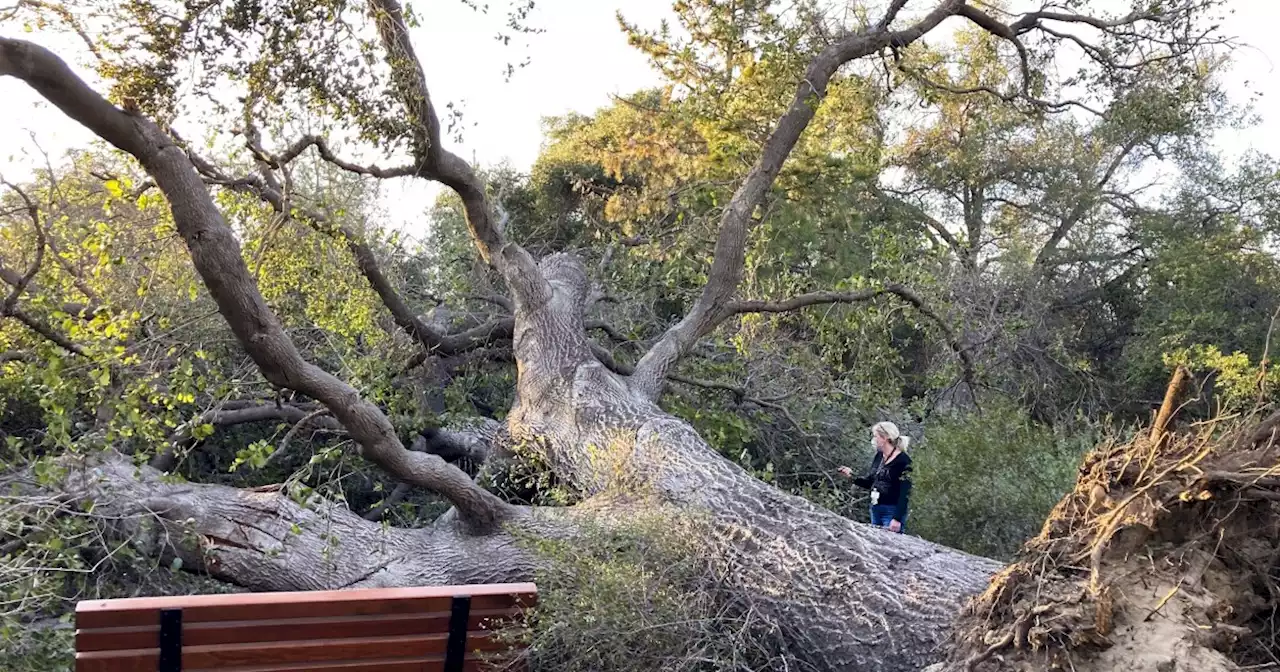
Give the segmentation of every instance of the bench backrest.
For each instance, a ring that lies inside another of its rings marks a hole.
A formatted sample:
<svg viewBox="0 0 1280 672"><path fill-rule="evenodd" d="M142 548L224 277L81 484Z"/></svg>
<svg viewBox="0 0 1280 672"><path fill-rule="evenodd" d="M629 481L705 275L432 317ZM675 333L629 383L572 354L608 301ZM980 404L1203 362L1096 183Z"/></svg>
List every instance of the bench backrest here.
<svg viewBox="0 0 1280 672"><path fill-rule="evenodd" d="M513 648L510 642L496 642L491 627L536 604L537 590L533 584L492 584L442 587L209 595L82 601L76 607L76 672L206 672L354 672L361 670L404 672L479 670L485 654L492 656Z"/></svg>

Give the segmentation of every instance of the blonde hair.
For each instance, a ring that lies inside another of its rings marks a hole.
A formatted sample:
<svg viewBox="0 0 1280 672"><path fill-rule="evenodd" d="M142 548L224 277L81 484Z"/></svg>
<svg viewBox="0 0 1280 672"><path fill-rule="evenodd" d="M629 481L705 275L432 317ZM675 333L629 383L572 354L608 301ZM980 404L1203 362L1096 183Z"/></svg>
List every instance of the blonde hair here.
<svg viewBox="0 0 1280 672"><path fill-rule="evenodd" d="M890 441L899 450L906 451L910 443L910 437L902 434L894 423L886 421L882 421L873 425L872 430L873 434L881 436Z"/></svg>

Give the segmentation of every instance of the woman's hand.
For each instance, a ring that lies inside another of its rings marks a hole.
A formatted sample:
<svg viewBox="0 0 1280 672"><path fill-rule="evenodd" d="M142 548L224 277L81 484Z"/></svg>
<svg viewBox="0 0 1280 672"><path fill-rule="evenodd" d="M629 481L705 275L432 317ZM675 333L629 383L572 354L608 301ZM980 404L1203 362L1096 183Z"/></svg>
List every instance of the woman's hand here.
<svg viewBox="0 0 1280 672"><path fill-rule="evenodd" d="M847 478L852 478L852 473L851 469L847 466L840 466L837 471L843 476Z"/></svg>
<svg viewBox="0 0 1280 672"><path fill-rule="evenodd" d="M900 521L892 519L888 527L889 530L894 533L899 533L902 526Z"/></svg>

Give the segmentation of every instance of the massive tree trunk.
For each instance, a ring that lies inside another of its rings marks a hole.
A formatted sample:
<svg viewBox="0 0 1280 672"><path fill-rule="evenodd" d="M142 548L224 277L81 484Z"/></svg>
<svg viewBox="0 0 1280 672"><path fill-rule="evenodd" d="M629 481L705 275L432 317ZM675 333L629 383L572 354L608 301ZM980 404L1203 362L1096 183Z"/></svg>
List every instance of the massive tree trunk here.
<svg viewBox="0 0 1280 672"><path fill-rule="evenodd" d="M734 588L787 630L788 638L810 661L837 669L911 669L934 654L964 597L980 589L999 564L909 537L900 537L846 519L761 482L716 453L688 424L670 416L593 357L582 326L582 311L588 288L581 264L571 256L553 256L541 264L554 292L551 302L531 309L518 306L515 347L520 370L517 404L509 420L513 440L539 440L554 471L588 496L613 490L652 492L662 501L707 515L715 531L706 548L729 561Z"/></svg>

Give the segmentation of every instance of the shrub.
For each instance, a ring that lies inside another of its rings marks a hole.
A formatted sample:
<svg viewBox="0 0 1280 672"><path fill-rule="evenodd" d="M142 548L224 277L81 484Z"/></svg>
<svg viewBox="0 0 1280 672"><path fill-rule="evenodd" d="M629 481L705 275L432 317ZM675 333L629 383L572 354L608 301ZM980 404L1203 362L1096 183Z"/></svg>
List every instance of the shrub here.
<svg viewBox="0 0 1280 672"><path fill-rule="evenodd" d="M539 605L528 612L520 628L501 631L500 637L519 638L530 646L531 670L627 672L631 671L702 672L788 669L776 630L725 587L721 562L705 553L707 528L700 520L657 513L644 513L622 524L613 521L588 523L581 535L566 540L521 539L541 561L538 573Z"/></svg>
<svg viewBox="0 0 1280 672"><path fill-rule="evenodd" d="M1012 556L1026 540L1038 532L1053 505L1072 487L1082 455L1097 442L1098 434L1092 427L1055 430L1032 421L1023 409L999 403L987 405L983 414L968 413L949 416L926 426L921 444L913 454L913 486L909 524L910 531L938 543L986 557L1006 559Z"/></svg>

